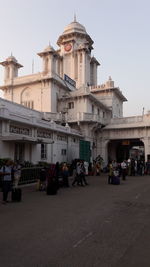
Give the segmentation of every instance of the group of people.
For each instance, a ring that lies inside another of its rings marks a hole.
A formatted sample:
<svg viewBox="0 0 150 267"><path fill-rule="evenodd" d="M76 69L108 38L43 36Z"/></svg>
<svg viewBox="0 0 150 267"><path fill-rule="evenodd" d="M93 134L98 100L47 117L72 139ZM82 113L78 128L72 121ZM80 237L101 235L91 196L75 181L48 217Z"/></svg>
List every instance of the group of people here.
<svg viewBox="0 0 150 267"><path fill-rule="evenodd" d="M113 161L109 163L108 167L109 171L108 178L108 184L112 184L113 183L113 179L117 178L115 179L117 180L118 178L118 183L116 184L120 184L120 177L122 177L122 180L126 180L127 171L128 165L126 161L127 160L123 160L121 163L117 163L114 159Z"/></svg>
<svg viewBox="0 0 150 267"><path fill-rule="evenodd" d="M88 163L83 160L78 159L74 160L70 166L65 162L61 165L58 161L56 164L51 164L51 166L47 168L43 167L40 171L38 187L39 190L46 190L48 185L54 185L58 189L60 185L64 187L70 187L69 180L69 176L72 176L73 178L72 186L78 185L81 186L88 185L86 178L87 175L100 175L102 170L101 169L101 161L96 161L92 163ZM112 183L113 177L122 177L123 180L125 180L127 175L132 176L137 175L150 174L150 160L145 164L143 160L127 159L129 160L124 160L120 163L118 163L114 160L109 163L108 168L109 173L108 176L108 184ZM18 162L14 162L11 160L7 160L4 165L0 169L0 179L2 182L3 200L3 204L6 204L8 201L8 193L12 190L12 186L17 189L19 181L21 174L21 164Z"/></svg>
<svg viewBox="0 0 150 267"><path fill-rule="evenodd" d="M128 167L128 175L131 176L139 175L141 176L145 174L146 169L146 165L144 161L144 160L128 159L127 163Z"/></svg>
<svg viewBox="0 0 150 267"><path fill-rule="evenodd" d="M124 160L120 163L118 163L114 160L109 163L108 168L109 169L108 182L110 185L112 177L111 179L111 177L115 176L122 177L123 180L126 180L126 177L127 175L130 176L140 175L141 176L145 174L150 174L150 160L145 164L143 160L138 160L131 158L131 159L129 158L128 160Z"/></svg>
<svg viewBox="0 0 150 267"><path fill-rule="evenodd" d="M19 180L21 176L21 164L20 166L19 162L14 162L10 160L6 160L6 161L2 167L0 169L0 176L2 184L3 199L2 203L4 204L8 203L8 193L12 191L12 187L17 188L18 186Z"/></svg>
<svg viewBox="0 0 150 267"><path fill-rule="evenodd" d="M57 189L61 186L62 187L70 187L69 180L69 176L72 176L73 178L72 186L79 185L81 186L88 185L88 184L85 177L88 173L87 164L82 160L75 160L70 166L65 162L61 164L58 162L55 163L57 164L51 164L51 166L47 168L42 167L40 173L39 177L39 181L37 186L40 191L42 191L46 189L48 185L54 186L58 188Z"/></svg>

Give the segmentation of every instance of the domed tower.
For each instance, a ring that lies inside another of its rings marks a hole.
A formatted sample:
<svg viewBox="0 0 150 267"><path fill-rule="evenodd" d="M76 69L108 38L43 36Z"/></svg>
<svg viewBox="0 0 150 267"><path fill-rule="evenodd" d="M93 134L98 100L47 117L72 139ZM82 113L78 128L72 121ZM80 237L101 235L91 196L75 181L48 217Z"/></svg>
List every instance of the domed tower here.
<svg viewBox="0 0 150 267"><path fill-rule="evenodd" d="M15 57L11 55L11 56L6 59L5 61L1 62L0 63L0 64L4 66L5 70L4 68L4 81L5 83L10 82L11 82L12 79L16 77L18 77L18 69L22 67L24 67L20 64L19 64Z"/></svg>
<svg viewBox="0 0 150 267"><path fill-rule="evenodd" d="M91 50L93 49L92 44L93 46L93 41L86 31L85 27L78 22L77 23L76 18L75 18L73 22L66 26L63 33L62 34L58 39L57 43L60 48L59 53L60 55L63 59L62 63L63 65L62 70L63 68L63 75L67 75L76 82L76 87L79 88L83 86L92 85L97 85L97 67L99 64L97 60L93 60L91 56Z"/></svg>
<svg viewBox="0 0 150 267"><path fill-rule="evenodd" d="M55 59L56 53L54 49L50 44L49 46L44 49L45 50L37 54L42 58L43 62L43 70L42 70L44 74L48 74L48 73L50 74L54 72L55 70L55 66L56 64Z"/></svg>

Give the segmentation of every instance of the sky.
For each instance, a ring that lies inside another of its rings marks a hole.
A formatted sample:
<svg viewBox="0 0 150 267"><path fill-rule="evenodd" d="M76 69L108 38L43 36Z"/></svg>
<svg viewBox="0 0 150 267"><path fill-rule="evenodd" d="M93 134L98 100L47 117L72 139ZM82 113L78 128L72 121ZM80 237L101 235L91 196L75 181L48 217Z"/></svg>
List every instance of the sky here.
<svg viewBox="0 0 150 267"><path fill-rule="evenodd" d="M131 116L142 115L144 107L144 114L150 110L150 77L149 79L150 68L150 0L78 0L74 1L68 0L63 1L59 0L55 1L49 0L0 0L0 56L0 61L3 61L12 54L24 67L19 70L19 76L31 74L34 60L34 73L42 71L42 64L41 59L37 54L50 44L56 49L58 49L57 42L58 38L63 32L65 27L74 20L75 13L77 21L85 27L88 34L90 35L94 42L92 53L101 64L98 70L98 84L105 83L110 75L115 82L115 86L120 88L120 89L128 101L124 103L124 116ZM0 85L3 85L3 67L0 65Z"/></svg>

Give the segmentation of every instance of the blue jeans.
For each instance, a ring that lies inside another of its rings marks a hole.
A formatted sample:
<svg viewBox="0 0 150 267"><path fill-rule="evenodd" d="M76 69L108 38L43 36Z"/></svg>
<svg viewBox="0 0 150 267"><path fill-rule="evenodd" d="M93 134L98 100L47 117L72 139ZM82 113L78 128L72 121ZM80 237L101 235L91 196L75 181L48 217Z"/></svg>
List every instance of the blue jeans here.
<svg viewBox="0 0 150 267"><path fill-rule="evenodd" d="M3 201L7 201L7 199L9 191L13 190L12 189L12 182L10 181L3 181L3 188L2 186L3 192Z"/></svg>

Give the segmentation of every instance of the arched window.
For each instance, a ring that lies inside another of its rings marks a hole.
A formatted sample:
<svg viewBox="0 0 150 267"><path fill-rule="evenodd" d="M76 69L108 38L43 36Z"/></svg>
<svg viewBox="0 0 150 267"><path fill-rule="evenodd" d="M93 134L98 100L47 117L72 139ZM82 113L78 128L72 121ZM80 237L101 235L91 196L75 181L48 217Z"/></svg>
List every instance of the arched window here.
<svg viewBox="0 0 150 267"><path fill-rule="evenodd" d="M34 102L31 95L31 91L30 88L26 87L28 88L24 88L22 92L21 91L20 104L21 104L31 109L34 109Z"/></svg>

